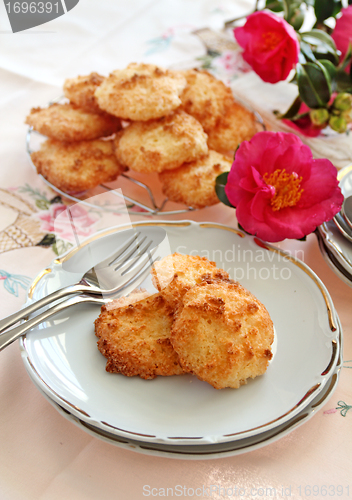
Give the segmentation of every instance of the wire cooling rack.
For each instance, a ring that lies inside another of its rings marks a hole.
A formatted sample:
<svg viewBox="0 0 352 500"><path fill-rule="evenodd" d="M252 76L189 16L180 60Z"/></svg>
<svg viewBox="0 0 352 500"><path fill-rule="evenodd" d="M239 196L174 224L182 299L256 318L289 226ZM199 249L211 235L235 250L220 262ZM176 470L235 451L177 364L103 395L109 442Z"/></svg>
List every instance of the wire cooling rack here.
<svg viewBox="0 0 352 500"><path fill-rule="evenodd" d="M171 201L163 195L160 183L156 174L148 174L140 175L133 172L129 175L125 173L120 174L117 180L112 183L101 184L92 190L86 191L83 193L67 193L52 184L40 174L38 174L44 182L55 192L60 196L76 203L81 203L91 208L98 209L102 209L101 206L89 200L94 200L95 195L108 192L121 199L121 208L115 211L132 215L141 215L141 213L152 216L165 216L181 214L199 210L198 208L182 205ZM26 137L26 150L30 164L36 173L36 166L32 163L31 154L38 149L40 143L45 137L40 134L29 127ZM255 115L257 124L261 130L265 130L265 124L260 114L247 105L247 104L236 98L242 104L250 110ZM55 102L67 102L61 97L50 102L49 105ZM139 192L137 196L135 195L136 187ZM33 149L33 142L37 143Z"/></svg>
<svg viewBox="0 0 352 500"><path fill-rule="evenodd" d="M87 200L94 198L96 194L108 192L122 199L126 203L122 203L119 211L124 212L127 210L130 215L140 215L142 211L149 215L161 215L165 216L170 215L186 213L198 209L192 207L188 207L171 210L166 210L166 205L170 203L167 197L156 200L156 196L151 187L143 181L130 175L123 173L119 177L119 186L116 182L107 184L100 184L96 189L87 191L80 193L71 194L63 191L56 187L40 174L38 174L46 185L47 185L55 192L62 197L77 203L81 203L91 208L100 209L100 206ZM30 164L36 172L36 168L31 159L31 154L37 149L32 146L34 135L40 138L44 138L30 127L26 136L26 150ZM137 186L142 193L139 198L131 196L127 193L133 190ZM123 187L120 185L123 179Z"/></svg>

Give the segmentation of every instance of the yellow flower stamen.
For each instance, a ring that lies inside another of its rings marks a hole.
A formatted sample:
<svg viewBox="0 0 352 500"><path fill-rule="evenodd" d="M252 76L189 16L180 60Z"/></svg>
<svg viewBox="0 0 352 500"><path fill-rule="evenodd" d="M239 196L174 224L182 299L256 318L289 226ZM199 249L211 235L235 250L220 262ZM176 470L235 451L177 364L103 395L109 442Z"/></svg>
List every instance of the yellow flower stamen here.
<svg viewBox="0 0 352 500"><path fill-rule="evenodd" d="M300 186L303 177L298 177L297 173L288 173L283 169L276 169L272 174L264 173L263 178L266 184L274 188L271 202L272 210L277 211L283 208L295 206L299 201L304 190Z"/></svg>
<svg viewBox="0 0 352 500"><path fill-rule="evenodd" d="M266 32L262 34L261 39L262 43L261 47L261 51L265 52L273 50L281 41L282 37L279 33L275 32Z"/></svg>

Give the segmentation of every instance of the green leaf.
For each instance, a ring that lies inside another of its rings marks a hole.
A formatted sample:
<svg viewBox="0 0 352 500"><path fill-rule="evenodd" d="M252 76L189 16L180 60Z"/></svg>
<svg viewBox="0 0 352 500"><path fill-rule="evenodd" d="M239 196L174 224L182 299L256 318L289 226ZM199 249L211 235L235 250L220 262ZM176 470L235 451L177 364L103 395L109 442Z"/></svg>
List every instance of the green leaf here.
<svg viewBox="0 0 352 500"><path fill-rule="evenodd" d="M295 27L296 22L298 25L300 15L303 14L303 10L301 9L301 5L302 1L300 0L282 0L283 6L284 15L284 19ZM300 26L296 28L294 29L299 29ZM301 25L303 23L303 19L302 18L302 22Z"/></svg>
<svg viewBox="0 0 352 500"><path fill-rule="evenodd" d="M294 119L298 113L302 103L302 98L298 95L290 107L285 113L281 115L277 114L278 119Z"/></svg>
<svg viewBox="0 0 352 500"><path fill-rule="evenodd" d="M290 4L289 15L287 19L287 20L293 27L297 32L302 26L304 21L305 16L305 12L301 6L300 2L298 3L296 2L291 5Z"/></svg>
<svg viewBox="0 0 352 500"><path fill-rule="evenodd" d="M61 255L68 251L69 249L73 247L73 244L64 240L58 239L57 239L55 243L52 245L52 249L56 255L60 256Z"/></svg>
<svg viewBox="0 0 352 500"><path fill-rule="evenodd" d="M61 203L62 205L62 198L59 194L58 196L56 196L50 200L50 204L52 204Z"/></svg>
<svg viewBox="0 0 352 500"><path fill-rule="evenodd" d="M317 61L318 60L329 60L335 66L337 66L339 61L337 58L338 56L333 54L329 52L319 52L319 50L317 49L313 50L314 55Z"/></svg>
<svg viewBox="0 0 352 500"><path fill-rule="evenodd" d="M330 77L331 83L331 92L335 92L337 89L337 84L336 80L337 68L331 61L326 59L321 59L323 60L319 60L319 63L324 66Z"/></svg>
<svg viewBox="0 0 352 500"><path fill-rule="evenodd" d="M297 73L299 93L303 101L310 108L316 108L325 107L329 102L331 95L331 82L329 74L325 67L318 62L314 63L309 62L305 64L298 64L296 68Z"/></svg>
<svg viewBox="0 0 352 500"><path fill-rule="evenodd" d="M315 46L324 51L333 55L337 62L339 60L335 43L331 36L325 32L317 29L310 30L312 31L305 32L300 35L302 40L307 43L311 45Z"/></svg>
<svg viewBox="0 0 352 500"><path fill-rule="evenodd" d="M231 207L235 208L233 206L228 199L226 194L225 191L225 187L227 182L228 174L230 172L225 172L217 176L216 180L215 189L218 199L224 204L230 207Z"/></svg>
<svg viewBox="0 0 352 500"><path fill-rule="evenodd" d="M284 19L287 20L289 16L290 8L289 9L290 0L283 0L283 5Z"/></svg>
<svg viewBox="0 0 352 500"><path fill-rule="evenodd" d="M335 81L336 79L337 89L335 89L339 92L348 92L352 93L352 75L347 73L346 72L342 70L338 70L336 74Z"/></svg>
<svg viewBox="0 0 352 500"><path fill-rule="evenodd" d="M342 1L335 1L335 7L333 11L332 17L336 18L336 17L340 12L343 6Z"/></svg>
<svg viewBox="0 0 352 500"><path fill-rule="evenodd" d="M328 100L330 100L331 95L332 91L331 84L331 78L330 73L327 69L325 65L320 62L322 61L317 60L315 63L321 70L324 76L327 83L328 91L328 96L329 94Z"/></svg>
<svg viewBox="0 0 352 500"><path fill-rule="evenodd" d="M39 210L47 210L50 206L50 202L46 200L41 199L37 199L35 202L35 204Z"/></svg>
<svg viewBox="0 0 352 500"><path fill-rule="evenodd" d="M55 244L56 240L55 234L49 233L43 237L43 239L35 246L41 246L48 247L54 244Z"/></svg>
<svg viewBox="0 0 352 500"><path fill-rule="evenodd" d="M274 12L282 12L283 10L283 1L281 0L266 0L265 7L265 8Z"/></svg>
<svg viewBox="0 0 352 500"><path fill-rule="evenodd" d="M237 223L238 229L243 232L251 236L252 236L254 235L250 233L244 229L242 225L238 222Z"/></svg>
<svg viewBox="0 0 352 500"><path fill-rule="evenodd" d="M310 61L314 62L316 59L316 58L311 48L310 44L306 43L305 41L301 40L300 46L301 52L304 56L306 61L304 62Z"/></svg>
<svg viewBox="0 0 352 500"><path fill-rule="evenodd" d="M325 59L321 59L320 61L319 59L319 63L324 66L327 72L328 72L331 79L335 78L337 71L337 67L329 60Z"/></svg>
<svg viewBox="0 0 352 500"><path fill-rule="evenodd" d="M314 6L314 10L316 18L318 23L320 23L327 19L331 17L335 17L340 11L342 7L342 4L340 0L315 0Z"/></svg>
<svg viewBox="0 0 352 500"><path fill-rule="evenodd" d="M340 63L338 67L340 68L338 69L345 69L351 61L352 57L352 43L350 40L348 47L348 49L343 59Z"/></svg>
<svg viewBox="0 0 352 500"><path fill-rule="evenodd" d="M335 51L336 51L336 46L334 41L331 36L327 33L321 30L317 29L312 29L312 30L302 33L301 34L301 38L310 43L314 45L319 45L323 44L328 46Z"/></svg>

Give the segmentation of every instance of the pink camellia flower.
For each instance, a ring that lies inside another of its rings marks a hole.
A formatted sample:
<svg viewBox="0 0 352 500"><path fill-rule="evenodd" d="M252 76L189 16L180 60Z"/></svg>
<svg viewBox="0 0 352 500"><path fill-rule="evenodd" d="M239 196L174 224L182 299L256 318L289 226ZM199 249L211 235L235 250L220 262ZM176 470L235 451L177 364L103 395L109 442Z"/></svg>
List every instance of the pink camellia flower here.
<svg viewBox="0 0 352 500"><path fill-rule="evenodd" d="M49 210L42 211L37 214L37 216L41 221L41 230L47 233L53 233L57 236L72 243L77 243L77 237L87 237L93 233L96 220L79 204L74 205L69 207L71 217L68 213L68 207L60 203L54 203L50 205Z"/></svg>
<svg viewBox="0 0 352 500"><path fill-rule="evenodd" d="M263 81L271 83L276 83L287 78L290 72L297 65L300 49L298 39L295 31L291 25L281 18L271 12L259 11L248 16L245 25L234 29L234 34L237 41L244 50L242 55L244 59L260 77Z"/></svg>
<svg viewBox="0 0 352 500"><path fill-rule="evenodd" d="M347 6L349 7L341 9L341 17L337 19L335 27L333 32L331 36L335 42L337 49L341 51L341 58L343 59L348 49L349 44L352 43L352 5Z"/></svg>
<svg viewBox="0 0 352 500"><path fill-rule="evenodd" d="M236 207L237 220L245 231L269 242L281 241L286 238L299 239L315 230L317 226L330 219L340 210L344 198L338 186L336 169L328 159L313 159L311 151L296 135L288 133L259 132L249 141L242 142L236 153L234 162L228 176L225 192L231 204Z"/></svg>

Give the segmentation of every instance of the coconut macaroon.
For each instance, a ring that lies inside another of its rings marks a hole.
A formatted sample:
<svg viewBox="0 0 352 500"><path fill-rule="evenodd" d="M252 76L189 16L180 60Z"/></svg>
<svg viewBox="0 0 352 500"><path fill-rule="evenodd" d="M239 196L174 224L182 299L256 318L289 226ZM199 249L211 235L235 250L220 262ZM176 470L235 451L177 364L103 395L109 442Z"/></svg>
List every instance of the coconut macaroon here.
<svg viewBox="0 0 352 500"><path fill-rule="evenodd" d="M132 63L124 69L113 71L95 91L95 95L100 108L116 116L127 120L140 121L145 121L161 117L170 113L180 106L181 101L179 97L186 85L186 80L181 73L167 70L151 64L137 63Z"/></svg>
<svg viewBox="0 0 352 500"><path fill-rule="evenodd" d="M208 147L219 152L226 153L230 151L235 151L241 142L251 139L257 131L255 115L239 103L233 102L230 107L227 108L226 112L218 121L215 127L207 129L208 141Z"/></svg>
<svg viewBox="0 0 352 500"><path fill-rule="evenodd" d="M215 262L211 261L204 257L188 255L183 255L178 253L174 253L155 263L152 269L152 280L155 287L160 291L162 295L173 310L177 310L182 304L182 299L186 292L196 285L207 279L230 279L227 272L217 267Z"/></svg>
<svg viewBox="0 0 352 500"><path fill-rule="evenodd" d="M178 375L185 372L179 363L178 357L173 349L169 339L173 318L173 311L159 293L145 299L126 306L113 309L108 309L103 305L99 318L95 322L95 334L99 337L98 346L99 351L107 358L106 371L114 373L120 373L126 376L138 376L144 379L152 379L159 375L165 376Z"/></svg>
<svg viewBox="0 0 352 500"><path fill-rule="evenodd" d="M105 77L95 72L93 72L88 75L66 79L63 86L64 94L69 100L70 102L83 109L91 112L98 113L102 112L97 103L95 96L95 91L101 84L104 81Z"/></svg>
<svg viewBox="0 0 352 500"><path fill-rule="evenodd" d="M114 153L112 141L106 140L102 140L75 142L67 143L49 139L41 144L40 150L32 153L31 158L36 168L38 173L42 175L55 186L65 192L70 193L74 193L81 192L94 187L102 183L115 180L124 169L118 162Z"/></svg>
<svg viewBox="0 0 352 500"><path fill-rule="evenodd" d="M250 378L254 378L265 373L272 355L271 347L274 337L273 323L265 307L249 292L236 282L220 280L209 281L195 286L188 291L183 298L183 308L179 310L173 325L170 339L184 369L188 370L217 389L222 389L227 387L238 388Z"/></svg>
<svg viewBox="0 0 352 500"><path fill-rule="evenodd" d="M92 113L81 109L70 103L61 104L55 103L46 108L33 108L27 117L25 122L38 132L52 139L69 142L87 141L109 136L121 129L121 123L119 119L106 113L102 114Z"/></svg>
<svg viewBox="0 0 352 500"><path fill-rule="evenodd" d="M176 169L165 171L158 175L162 184L163 193L172 201L181 203L194 208L200 208L213 205L219 202L215 189L216 177L221 173L230 171L232 162L229 158L210 149L208 154L192 162L186 163Z"/></svg>
<svg viewBox="0 0 352 500"><path fill-rule="evenodd" d="M207 71L191 69L183 72L187 81L187 85L181 96L182 103L181 108L188 113L196 118L201 124L205 131L215 126L219 118L224 114L226 110L234 101L233 95L231 89L225 85L222 81L217 79Z"/></svg>
<svg viewBox="0 0 352 500"><path fill-rule="evenodd" d="M179 167L185 162L190 162L208 153L207 136L197 120L183 111L178 111L165 117L145 122L134 122L117 134L115 140L116 155L119 162L133 170L144 173L159 172Z"/></svg>

